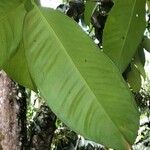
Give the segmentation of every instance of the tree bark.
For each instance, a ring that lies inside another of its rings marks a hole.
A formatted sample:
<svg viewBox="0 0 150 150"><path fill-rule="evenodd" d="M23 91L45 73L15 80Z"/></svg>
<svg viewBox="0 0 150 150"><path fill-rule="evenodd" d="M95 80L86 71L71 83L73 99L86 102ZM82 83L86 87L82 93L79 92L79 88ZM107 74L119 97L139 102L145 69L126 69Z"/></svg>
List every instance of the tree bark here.
<svg viewBox="0 0 150 150"><path fill-rule="evenodd" d="M2 71L0 71L0 150L22 150L25 144L27 139L26 138L26 102L25 98L12 80Z"/></svg>

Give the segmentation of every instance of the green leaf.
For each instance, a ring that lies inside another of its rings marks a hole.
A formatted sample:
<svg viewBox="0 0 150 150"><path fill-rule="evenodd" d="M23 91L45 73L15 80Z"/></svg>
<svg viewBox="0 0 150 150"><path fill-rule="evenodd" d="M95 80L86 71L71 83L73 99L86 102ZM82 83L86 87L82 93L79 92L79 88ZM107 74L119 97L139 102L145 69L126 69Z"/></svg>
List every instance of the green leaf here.
<svg viewBox="0 0 150 150"><path fill-rule="evenodd" d="M93 11L96 5L96 1L92 0L88 0L90 1L86 1L85 6L84 19L86 24L89 25L90 25L91 19L91 17L93 13Z"/></svg>
<svg viewBox="0 0 150 150"><path fill-rule="evenodd" d="M120 70L122 72L124 71L130 62L136 51L138 46L142 39L143 34L145 27L145 0L114 0L114 5L107 19L104 31L103 44L104 52L113 60Z"/></svg>
<svg viewBox="0 0 150 150"><path fill-rule="evenodd" d="M127 75L127 81L134 92L139 92L141 87L141 77L139 72L137 68L134 64L131 63L131 70Z"/></svg>
<svg viewBox="0 0 150 150"><path fill-rule="evenodd" d="M143 59L143 54L144 52L143 47L140 46L134 57L133 64L134 62L134 64L137 68L137 69L141 75L142 75L144 79L146 78L146 74L142 60L143 60L142 57ZM140 47L141 47L141 48L140 49ZM141 51L142 51L142 52L141 53ZM142 55L141 56L141 54L142 54ZM144 55L145 55L145 54L144 53Z"/></svg>
<svg viewBox="0 0 150 150"><path fill-rule="evenodd" d="M21 43L18 48L17 52L11 57L9 61L6 62L6 64L4 64L3 68L8 75L14 80L18 82L19 84L31 89L35 91L36 91L36 89L33 83L32 84L32 80L28 69L26 58L25 56L23 44Z"/></svg>
<svg viewBox="0 0 150 150"><path fill-rule="evenodd" d="M5 61L9 59L10 56L14 53L17 48L22 37L22 30L24 17L26 12L25 12L23 3L20 2L20 0L1 0L0 3L0 68L1 68Z"/></svg>
<svg viewBox="0 0 150 150"><path fill-rule="evenodd" d="M25 52L30 72L33 79L42 96L44 97L51 108L58 116L62 121L75 131L94 141L116 149L128 149L133 143L136 137L138 128L139 116L137 108L132 95L114 63L102 52L99 49L87 35L82 30L78 25L69 18L61 13L47 8L39 8L35 6L35 8L27 14L24 27L23 38L25 48Z"/></svg>
<svg viewBox="0 0 150 150"><path fill-rule="evenodd" d="M150 39L146 36L144 36L142 44L144 49L148 51L149 53L150 51Z"/></svg>
<svg viewBox="0 0 150 150"><path fill-rule="evenodd" d="M141 62L144 67L145 64L145 56L144 49L142 44L140 44L140 46L138 48L138 55Z"/></svg>

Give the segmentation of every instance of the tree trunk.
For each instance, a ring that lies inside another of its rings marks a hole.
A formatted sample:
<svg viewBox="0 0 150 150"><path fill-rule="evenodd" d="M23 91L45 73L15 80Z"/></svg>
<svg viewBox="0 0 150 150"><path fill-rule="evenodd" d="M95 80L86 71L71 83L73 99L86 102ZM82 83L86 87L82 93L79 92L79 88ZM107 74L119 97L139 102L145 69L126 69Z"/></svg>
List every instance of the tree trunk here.
<svg viewBox="0 0 150 150"><path fill-rule="evenodd" d="M2 70L0 73L0 150L22 150L27 141L26 136L26 102L25 97L17 87L14 82L10 79L8 77Z"/></svg>

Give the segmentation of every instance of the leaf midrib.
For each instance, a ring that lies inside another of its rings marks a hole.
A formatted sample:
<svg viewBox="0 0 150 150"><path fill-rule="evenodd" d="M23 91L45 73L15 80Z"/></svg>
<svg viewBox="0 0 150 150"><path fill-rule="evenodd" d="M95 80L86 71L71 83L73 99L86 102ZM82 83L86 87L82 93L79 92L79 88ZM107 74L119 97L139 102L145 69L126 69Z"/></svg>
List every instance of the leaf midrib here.
<svg viewBox="0 0 150 150"><path fill-rule="evenodd" d="M108 114L106 110L104 108L102 104L98 101L96 96L95 94L91 89L85 80L82 76L82 75L75 65L72 60L68 54L65 50L65 48L61 41L54 30L53 29L48 22L45 16L44 18L43 15L40 10L37 6L35 6L38 11L42 17L43 21L44 19L48 27L50 27L50 28L54 34L56 38L62 47L64 51L64 52L68 58L69 61L70 59L70 62L74 67L79 76L80 76L82 82L83 81L87 87L90 93L91 93L98 104L99 105L100 105L103 110L104 114L106 114L106 115L110 120L114 126L115 126L117 131L119 132L121 137L123 137L123 138L127 143L131 143L126 139L126 137L118 127L116 124L111 118Z"/></svg>

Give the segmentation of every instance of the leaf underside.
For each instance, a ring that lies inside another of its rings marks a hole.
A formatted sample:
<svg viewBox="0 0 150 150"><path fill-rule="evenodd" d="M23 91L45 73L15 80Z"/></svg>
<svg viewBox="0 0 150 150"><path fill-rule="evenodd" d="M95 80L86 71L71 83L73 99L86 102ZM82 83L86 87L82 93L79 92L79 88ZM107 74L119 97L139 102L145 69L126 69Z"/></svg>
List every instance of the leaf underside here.
<svg viewBox="0 0 150 150"><path fill-rule="evenodd" d="M19 84L29 88L30 89L36 92L37 91L35 86L32 81L32 79L30 73L28 69L28 65L26 59L24 50L23 43L21 42L17 50L17 51L14 56L10 58L9 61L6 62L3 66L3 68L8 75L14 80L18 82Z"/></svg>
<svg viewBox="0 0 150 150"><path fill-rule="evenodd" d="M2 69L2 65L8 60L15 51L17 48L22 37L22 32L23 22L25 14L25 10L23 9L24 5L18 0L10 0L4 1L6 0L1 0L0 3L0 53L1 51L0 58L0 69Z"/></svg>
<svg viewBox="0 0 150 150"><path fill-rule="evenodd" d="M26 17L24 32L24 42L26 57L28 62L31 75L37 87L40 91L42 96L46 99L49 105L52 109L69 127L88 138L113 148L120 149L125 149L134 142L138 126L138 113L132 96L121 76L118 70L108 57L98 49L88 36L80 29L80 27L69 18L60 13L50 9L44 9L35 7L32 11L30 11Z"/></svg>

